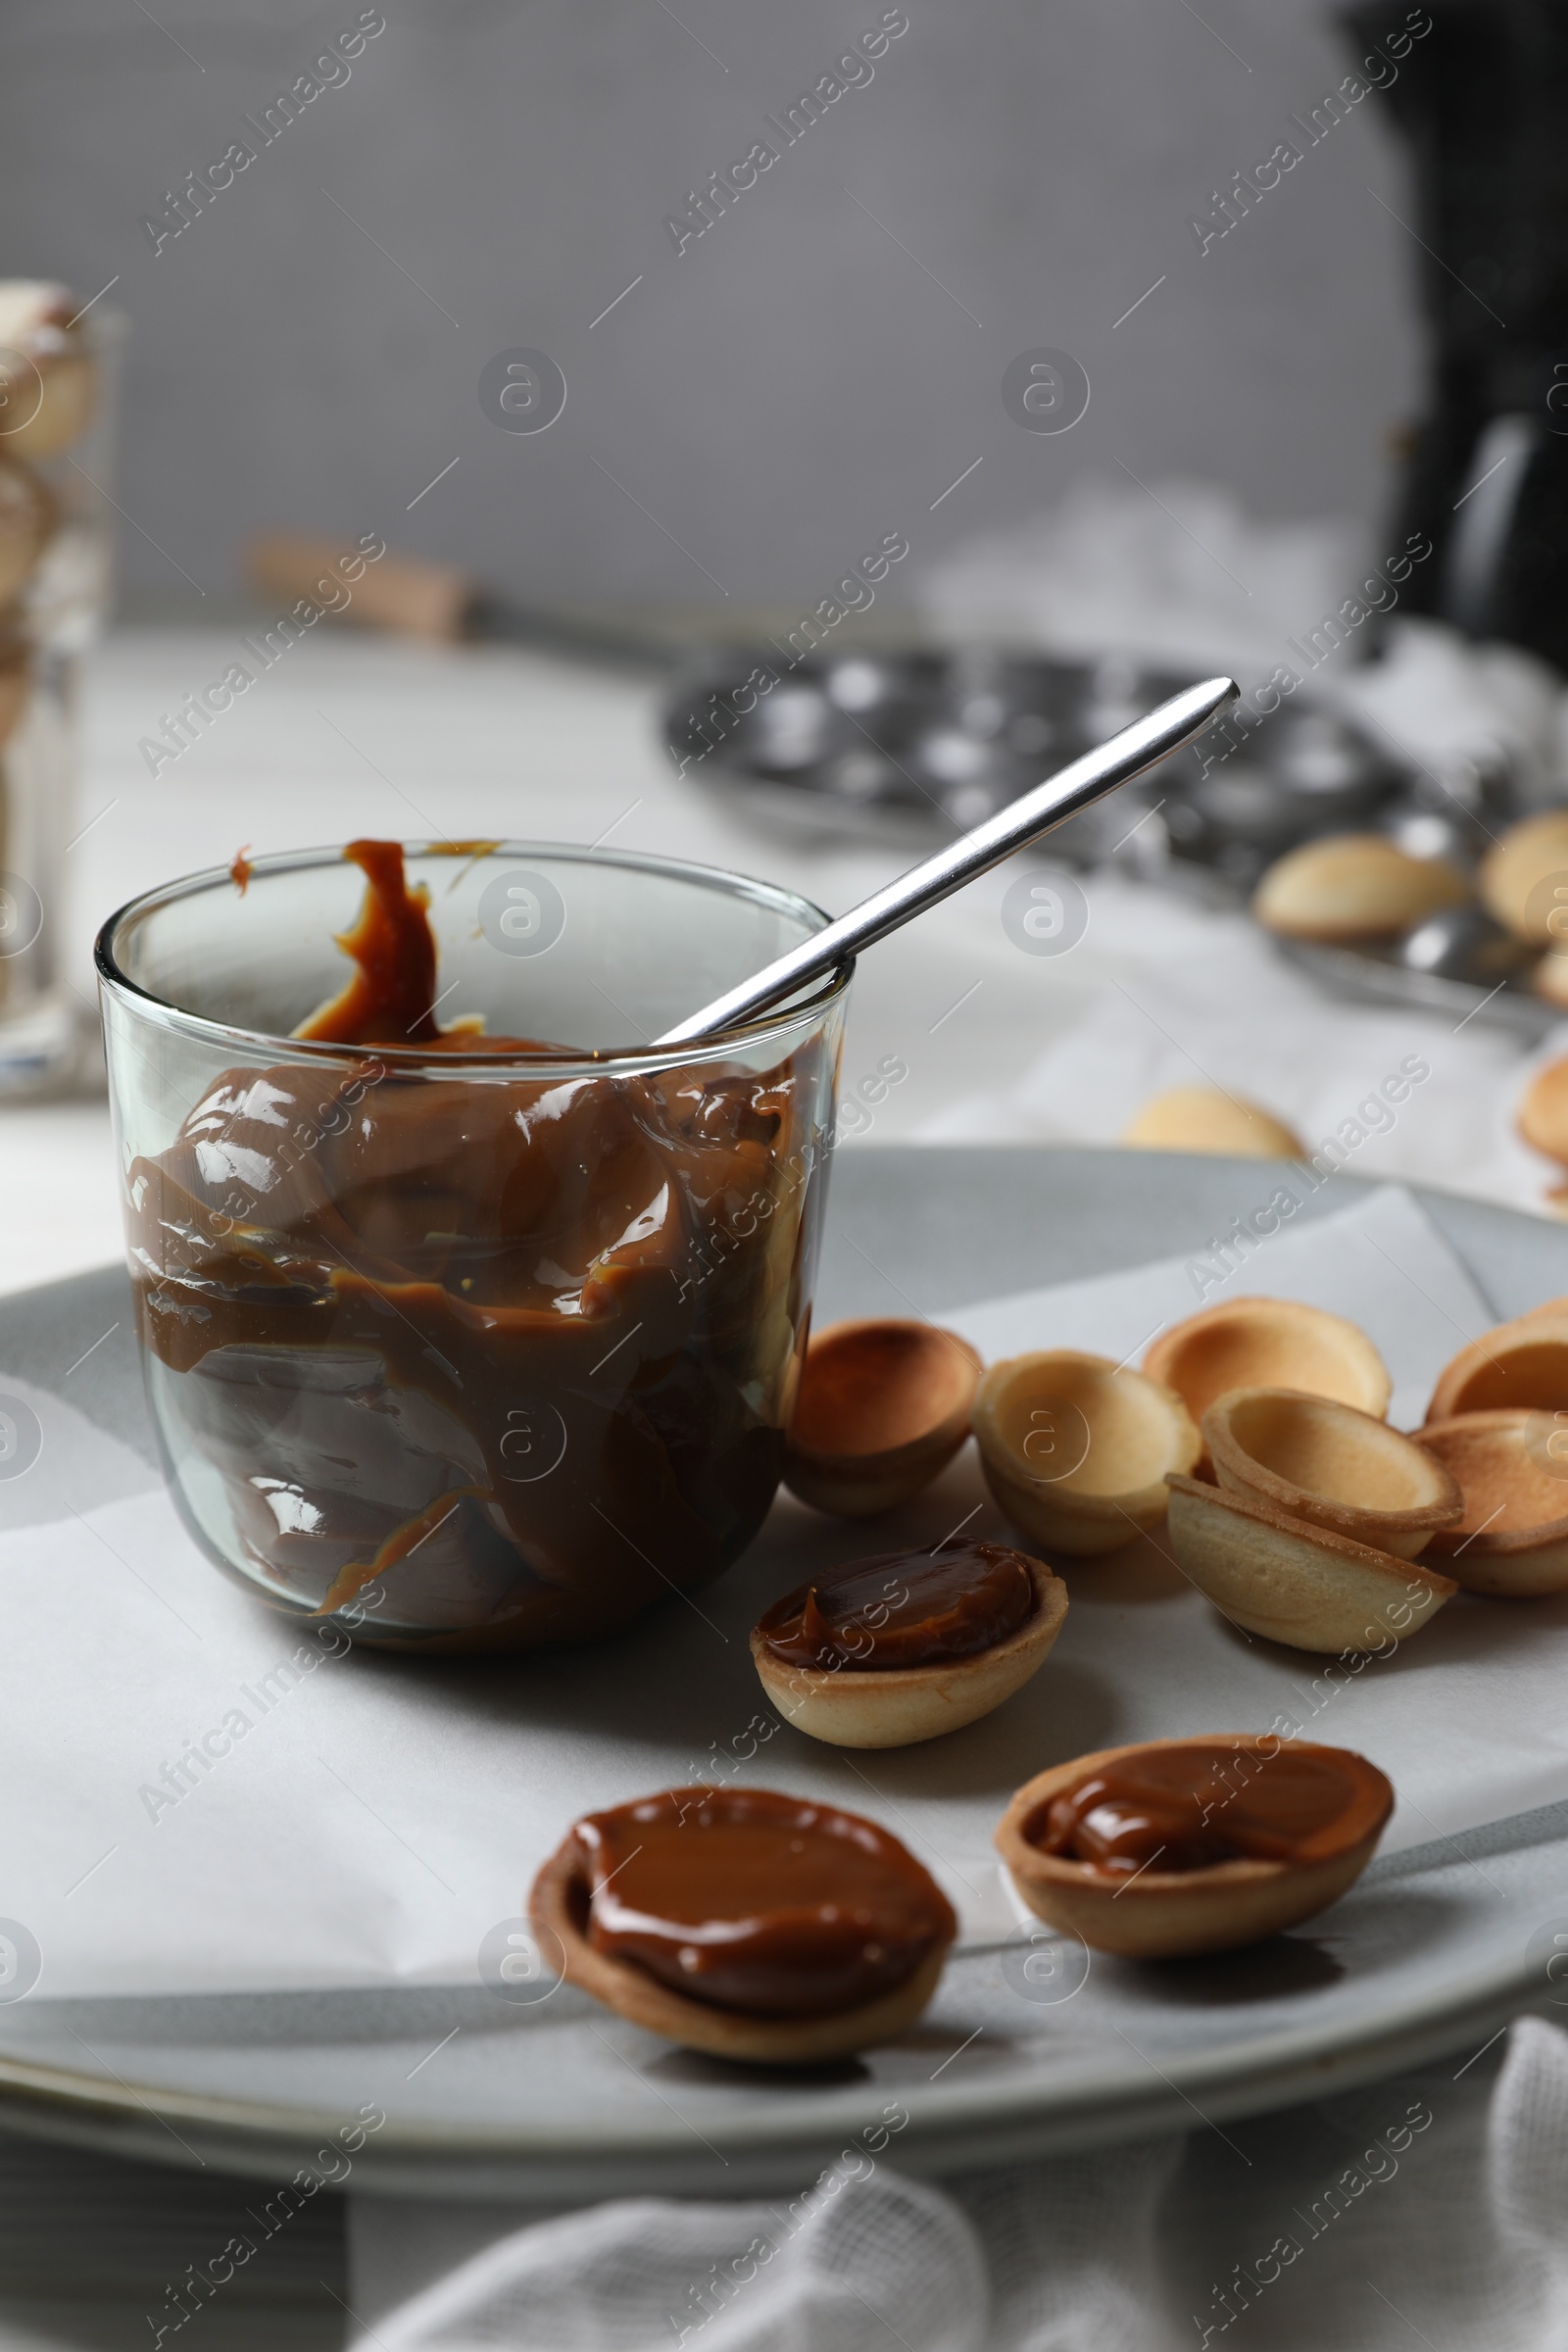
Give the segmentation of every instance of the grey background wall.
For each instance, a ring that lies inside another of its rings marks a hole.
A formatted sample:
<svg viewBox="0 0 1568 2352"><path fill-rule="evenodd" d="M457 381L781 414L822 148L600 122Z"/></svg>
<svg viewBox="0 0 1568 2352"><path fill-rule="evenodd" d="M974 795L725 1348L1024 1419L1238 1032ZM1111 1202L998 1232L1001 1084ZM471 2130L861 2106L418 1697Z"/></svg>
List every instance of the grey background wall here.
<svg viewBox="0 0 1568 2352"><path fill-rule="evenodd" d="M919 566L961 536L1054 502L1080 471L1222 481L1261 514L1377 516L1386 493L1390 429L1410 408L1418 375L1411 239L1403 165L1378 96L1361 103L1240 226L1201 257L1187 220L1235 171L1262 158L1348 65L1324 7L1294 0L905 0L910 29L709 232L678 254L662 222L695 184L734 159L883 12L874 0L381 0L387 29L186 230L155 255L140 222L356 19L358 0L324 8L133 0L10 0L0 122L0 270L104 285L132 318L122 477L126 579L150 591L232 590L237 542L252 527L373 530L539 598L779 602L813 598L877 534L906 531L915 558L889 585L907 598ZM999 383L1013 355L1042 344L1072 352L1093 381L1090 411L1068 434L1024 433L1003 410ZM512 345L543 348L568 379L567 407L548 433L504 433L479 409L482 365Z"/></svg>

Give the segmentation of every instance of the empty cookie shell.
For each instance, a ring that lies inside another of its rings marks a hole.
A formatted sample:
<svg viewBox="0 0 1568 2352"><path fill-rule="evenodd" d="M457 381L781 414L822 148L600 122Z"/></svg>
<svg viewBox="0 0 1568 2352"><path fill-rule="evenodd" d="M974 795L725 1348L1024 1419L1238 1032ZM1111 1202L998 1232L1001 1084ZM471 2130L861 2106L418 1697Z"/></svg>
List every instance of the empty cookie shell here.
<svg viewBox="0 0 1568 2352"><path fill-rule="evenodd" d="M1162 1334L1144 1354L1143 1371L1176 1391L1199 1421L1215 1398L1236 1388L1284 1387L1323 1396L1380 1417L1386 1412L1392 1390L1391 1377L1370 1339L1354 1324L1326 1310L1298 1301L1247 1296L1204 1308Z"/></svg>
<svg viewBox="0 0 1568 2352"><path fill-rule="evenodd" d="M1363 1545L1405 1559L1415 1559L1439 1531L1456 1525L1465 1513L1459 1485L1438 1457L1380 1419L1330 1399L1282 1388L1250 1388L1232 1392L1216 1400L1202 1416L1202 1432L1219 1487L1265 1502L1291 1517L1321 1526Z"/></svg>
<svg viewBox="0 0 1568 2352"><path fill-rule="evenodd" d="M579 1820L534 1881L528 1905L534 1932L568 1980L632 2023L692 2049L753 2064L803 2065L840 2057L897 2038L917 2018L935 1989L958 1923L932 1877L889 1831L842 1808L762 1789L697 1788L668 1790Z"/></svg>
<svg viewBox="0 0 1568 2352"><path fill-rule="evenodd" d="M1314 1652L1382 1651L1415 1632L1458 1589L1455 1580L1284 1512L1259 1498L1178 1476L1172 1477L1167 1537L1175 1559L1196 1586L1237 1626L1282 1644Z"/></svg>
<svg viewBox="0 0 1568 2352"><path fill-rule="evenodd" d="M1568 1313L1555 1300L1549 1308L1541 1309L1489 1330L1458 1352L1439 1376L1426 1416L1429 1425L1465 1414L1508 1408L1553 1410L1568 1406Z"/></svg>
<svg viewBox="0 0 1568 2352"><path fill-rule="evenodd" d="M1413 858L1383 835L1346 835L1323 838L1288 853L1266 871L1252 900L1253 914L1267 928L1282 935L1325 942L1396 937L1440 908L1463 903L1471 894L1464 875L1444 860Z"/></svg>
<svg viewBox="0 0 1568 2352"><path fill-rule="evenodd" d="M1560 876L1568 880L1568 810L1554 809L1527 818L1511 827L1481 861L1477 879L1479 894L1488 910L1515 935L1535 946L1549 948L1557 944L1561 935L1550 928L1550 918L1559 905L1549 886Z"/></svg>
<svg viewBox="0 0 1568 2352"><path fill-rule="evenodd" d="M1522 1139L1528 1146L1564 1165L1568 1165L1568 1058L1561 1058L1539 1069L1523 1097L1517 1115L1517 1128Z"/></svg>
<svg viewBox="0 0 1568 2352"><path fill-rule="evenodd" d="M863 1669L856 1661L860 1644L854 1637L836 1644L831 1627L822 1648L828 1656L841 1648L842 1664L816 1665L780 1656L768 1638L785 1621L793 1623L813 1588L803 1588L771 1608L751 1634L752 1654L766 1693L786 1722L811 1738L844 1747L878 1748L916 1744L963 1727L992 1712L1027 1683L1045 1662L1065 1621L1069 1601L1065 1585L1040 1560L992 1545L959 1544L931 1554L888 1555L887 1560L855 1564L859 1571L887 1569L887 1589L900 1591L908 1606L874 1605L860 1615L880 1621L862 1646L872 1651L876 1632L913 1620L920 1604L917 1581L921 1563L940 1564L942 1552L981 1554L1017 1565L1030 1590L1028 1613L1023 1622L987 1645L923 1663ZM830 1594L834 1576L823 1585ZM852 1616L848 1631L858 1633Z"/></svg>
<svg viewBox="0 0 1568 2352"><path fill-rule="evenodd" d="M1439 1564L1467 1590L1500 1597L1532 1597L1568 1590L1568 1421L1545 1411L1495 1409L1465 1414L1424 1427L1419 1441L1456 1479L1463 1495L1463 1520L1433 1537L1428 1564Z"/></svg>
<svg viewBox="0 0 1568 2352"><path fill-rule="evenodd" d="M1218 1088L1191 1086L1167 1090L1145 1102L1121 1134L1121 1143L1128 1148L1247 1156L1301 1158L1306 1149L1295 1133L1258 1104L1229 1095Z"/></svg>
<svg viewBox="0 0 1568 2352"><path fill-rule="evenodd" d="M91 422L97 396L97 364L76 321L82 308L67 287L47 281L0 280L0 395L13 421L6 430L7 454L27 461L51 458L78 439Z"/></svg>
<svg viewBox="0 0 1568 2352"><path fill-rule="evenodd" d="M1544 1001L1561 1007L1568 1008L1568 950L1558 946L1542 955L1530 973L1529 986L1534 994Z"/></svg>
<svg viewBox="0 0 1568 2352"><path fill-rule="evenodd" d="M986 1479L998 1502L1013 1524L1054 1551L1081 1557L1110 1551L1159 1524L1166 1510L1165 1474L1192 1469L1201 1448L1200 1435L1178 1395L1155 1380L1095 1354L1060 1348L1025 1354L993 1365L982 1378L974 1402L973 1423Z"/></svg>
<svg viewBox="0 0 1568 2352"><path fill-rule="evenodd" d="M971 1407L983 1363L958 1336L917 1318L842 1321L818 1333L808 1346L786 1444L783 1479L792 1492L816 1509L851 1517L872 1516L915 1494L939 1475L969 1435Z"/></svg>
<svg viewBox="0 0 1568 2352"><path fill-rule="evenodd" d="M1161 1740L1100 1751L1042 1773L1017 1791L999 1827L995 1841L1018 1894L1036 1915L1094 1948L1128 1957L1162 1958L1232 1949L1283 1931L1326 1908L1346 1892L1368 1863L1393 1808L1394 1790L1380 1770L1352 1752L1268 1735L1221 1734L1195 1740Z"/></svg>

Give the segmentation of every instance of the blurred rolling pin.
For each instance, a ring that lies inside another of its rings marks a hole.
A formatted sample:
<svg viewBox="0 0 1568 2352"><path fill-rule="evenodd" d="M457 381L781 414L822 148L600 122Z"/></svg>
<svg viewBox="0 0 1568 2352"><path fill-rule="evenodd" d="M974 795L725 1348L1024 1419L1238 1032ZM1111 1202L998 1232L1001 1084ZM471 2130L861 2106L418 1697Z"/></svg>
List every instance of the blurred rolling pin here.
<svg viewBox="0 0 1568 2352"><path fill-rule="evenodd" d="M520 605L491 592L456 568L387 552L367 564L353 582L343 580L341 544L293 534L266 534L251 539L243 557L248 582L262 595L289 606L306 597L353 624L448 644L485 640L517 644L604 662L666 669L682 657L679 648L636 632Z"/></svg>

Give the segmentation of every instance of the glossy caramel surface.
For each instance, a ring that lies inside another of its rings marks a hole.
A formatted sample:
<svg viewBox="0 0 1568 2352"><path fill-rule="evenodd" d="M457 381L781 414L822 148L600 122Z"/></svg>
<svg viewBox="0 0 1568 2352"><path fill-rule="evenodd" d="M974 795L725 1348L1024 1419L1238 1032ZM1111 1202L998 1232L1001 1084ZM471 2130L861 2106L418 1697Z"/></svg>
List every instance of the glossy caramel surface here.
<svg viewBox="0 0 1568 2352"><path fill-rule="evenodd" d="M853 1813L764 1790L689 1788L583 1817L572 1832L581 1862L589 1941L601 1953L635 1964L686 1997L760 2016L810 2017L859 2008L904 1982L935 1947L957 1932L953 1910L925 1869L886 1831Z"/></svg>
<svg viewBox="0 0 1568 2352"><path fill-rule="evenodd" d="M354 844L370 887L345 946L355 975L304 1030L355 1049L352 1060L297 1060L222 1072L186 1116L172 1145L127 1170L138 1324L162 1414L270 1588L324 1613L348 1609L362 1639L455 1637L470 1645L523 1647L608 1631L665 1593L707 1582L739 1553L767 1512L783 1458L783 1424L815 1250L821 1193L816 1128L828 1084L814 1044L761 1074L720 1060L641 1074L403 1069L374 1049L417 1040L421 1057L478 1049L553 1051L434 1026L439 983L423 890L407 888L399 844Z"/></svg>
<svg viewBox="0 0 1568 2352"><path fill-rule="evenodd" d="M946 1663L982 1653L1020 1631L1035 1612L1035 1589L1027 1556L1008 1547L953 1539L929 1552L917 1549L878 1555L840 1567L788 1594L765 1613L759 1627L769 1651L786 1663L825 1671L878 1672Z"/></svg>
<svg viewBox="0 0 1568 2352"><path fill-rule="evenodd" d="M1187 1872L1242 1858L1294 1863L1313 1862L1347 1849L1382 1819L1390 1794L1386 1777L1351 1750L1289 1743L1265 1738L1244 1747L1201 1740L1136 1750L1096 1771L1048 1802L1024 1834L1040 1851L1082 1863L1099 1877L1133 1877L1145 1871Z"/></svg>

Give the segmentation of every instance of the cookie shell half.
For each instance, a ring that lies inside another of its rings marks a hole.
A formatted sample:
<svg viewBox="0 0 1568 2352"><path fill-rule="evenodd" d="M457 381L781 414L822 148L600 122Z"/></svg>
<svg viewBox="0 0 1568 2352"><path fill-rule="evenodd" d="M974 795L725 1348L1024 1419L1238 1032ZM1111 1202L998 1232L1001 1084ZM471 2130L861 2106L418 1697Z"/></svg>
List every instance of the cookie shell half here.
<svg viewBox="0 0 1568 2352"><path fill-rule="evenodd" d="M1256 1498L1233 1494L1192 1479L1173 1476L1167 1528L1171 1549L1178 1565L1226 1617L1243 1629L1292 1647L1326 1654L1382 1650L1413 1633L1459 1589L1455 1580L1291 1516Z"/></svg>
<svg viewBox="0 0 1568 2352"><path fill-rule="evenodd" d="M633 2024L688 2048L739 2062L781 2067L808 2065L842 2057L897 2039L923 2012L938 1985L951 1944L937 1944L901 1985L853 2010L802 2019L756 2016L694 2000L675 1991L637 1965L595 1951L586 1935L588 1888L571 1833L536 1876L529 1897L529 1919L538 1934L556 1938L563 1950L564 1979Z"/></svg>
<svg viewBox="0 0 1568 2352"><path fill-rule="evenodd" d="M996 1645L967 1657L889 1671L821 1670L789 1663L772 1653L759 1626L750 1635L753 1658L767 1696L788 1725L809 1737L845 1748L904 1747L940 1737L988 1715L1025 1685L1045 1662L1060 1632L1068 1609L1067 1586L1041 1561L1028 1559L1035 1595L1034 1612L1024 1626Z"/></svg>
<svg viewBox="0 0 1568 2352"><path fill-rule="evenodd" d="M1134 1958L1165 1958L1231 1949L1278 1934L1326 1908L1347 1891L1369 1862L1394 1805L1394 1792L1387 1783L1387 1803L1373 1826L1343 1852L1305 1863L1240 1858L1186 1872L1162 1873L1152 1867L1114 1886L1072 1858L1045 1853L1024 1835L1047 1804L1106 1766L1142 1753L1191 1744L1191 1737L1132 1743L1083 1756L1039 1774L1016 1792L998 1826L995 1842L1019 1897L1040 1918L1097 1950ZM1312 1750L1316 1743L1234 1734L1203 1736L1205 1743L1259 1754L1263 1766L1278 1751Z"/></svg>

